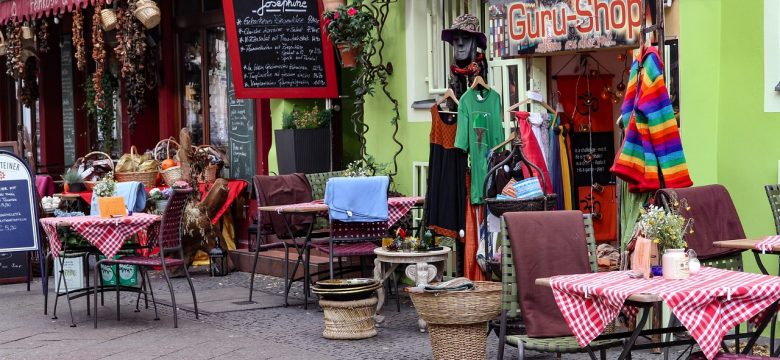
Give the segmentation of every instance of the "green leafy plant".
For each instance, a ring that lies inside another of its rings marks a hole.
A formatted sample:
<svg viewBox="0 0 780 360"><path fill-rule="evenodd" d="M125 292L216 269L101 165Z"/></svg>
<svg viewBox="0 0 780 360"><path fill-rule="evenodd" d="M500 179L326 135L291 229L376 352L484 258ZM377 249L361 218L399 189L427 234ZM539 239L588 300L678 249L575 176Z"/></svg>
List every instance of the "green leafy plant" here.
<svg viewBox="0 0 780 360"><path fill-rule="evenodd" d="M377 21L371 13L365 10L362 6L362 1L357 1L349 6L341 5L334 11L326 11L323 16L330 39L335 43L347 43L350 47L357 48L364 46L371 36L371 32L377 27Z"/></svg>
<svg viewBox="0 0 780 360"><path fill-rule="evenodd" d="M315 106L305 110L298 110L296 109L283 115L283 129L314 129L328 126L332 118L332 114L330 110L320 110L319 107Z"/></svg>
<svg viewBox="0 0 780 360"><path fill-rule="evenodd" d="M685 240L685 234L692 233L693 219L686 219L680 213L680 208L690 209L685 199L679 200L674 195L669 205L669 212L660 206L651 205L646 209L640 207L640 216L638 224L644 236L651 240L663 250L670 249L683 249L687 247L687 243Z"/></svg>
<svg viewBox="0 0 780 360"><path fill-rule="evenodd" d="M282 128L285 129L295 129L295 118L296 116L295 111L290 111L292 112L287 112L283 114L282 121Z"/></svg>
<svg viewBox="0 0 780 360"><path fill-rule="evenodd" d="M348 164L344 172L344 176L349 177L359 177L372 176L389 175L389 163L377 163L372 155L367 155L365 159L357 160Z"/></svg>
<svg viewBox="0 0 780 360"><path fill-rule="evenodd" d="M83 177L80 175L78 171L74 169L69 169L65 174L61 176L64 182L68 184L74 184L83 183L84 181Z"/></svg>
<svg viewBox="0 0 780 360"><path fill-rule="evenodd" d="M115 142L113 133L116 116L113 99L118 89L118 79L109 71L103 73L102 79L103 97L107 105L100 109L96 103L95 90L93 81L85 81L86 99L85 105L87 116L96 121L98 129L102 136L102 144L101 148L103 152L110 154Z"/></svg>

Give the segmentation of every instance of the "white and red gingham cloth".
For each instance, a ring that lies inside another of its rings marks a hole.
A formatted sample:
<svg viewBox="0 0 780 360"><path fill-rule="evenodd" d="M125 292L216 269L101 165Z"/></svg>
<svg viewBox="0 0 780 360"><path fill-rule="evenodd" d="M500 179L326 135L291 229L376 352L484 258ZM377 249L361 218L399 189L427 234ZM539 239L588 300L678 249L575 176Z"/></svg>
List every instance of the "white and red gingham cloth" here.
<svg viewBox="0 0 780 360"><path fill-rule="evenodd" d="M388 200L388 222L387 226L390 227L396 223L401 218L413 207L420 201L421 201L425 198L419 197L390 197ZM280 206L276 208L276 213L284 213L286 209L307 208L316 206L323 208L317 212L319 216L327 216L327 207L322 200L316 200L311 202L286 205Z"/></svg>
<svg viewBox="0 0 780 360"><path fill-rule="evenodd" d="M774 236L768 236L763 239L755 244L755 249L764 252L771 251L776 246L780 246L780 235L776 235Z"/></svg>
<svg viewBox="0 0 780 360"><path fill-rule="evenodd" d="M108 258L112 258L120 249L127 238L136 233L149 229L152 225L159 226L160 216L141 213L134 213L133 215L116 218L103 218L95 216L64 217L44 218L39 220L48 238L52 254L57 257L61 250L61 243L56 228L58 223L70 223L70 229L76 232L89 242Z"/></svg>
<svg viewBox="0 0 780 360"><path fill-rule="evenodd" d="M608 323L616 317L629 296L635 294L656 294L665 302L697 342L709 360L715 357L725 334L737 325L753 318L780 298L780 277L723 270L703 266L699 273L684 280L667 280L660 277L649 279L632 279L626 271L570 275L551 277L550 282L555 300L568 325L581 346L586 346L602 332Z"/></svg>

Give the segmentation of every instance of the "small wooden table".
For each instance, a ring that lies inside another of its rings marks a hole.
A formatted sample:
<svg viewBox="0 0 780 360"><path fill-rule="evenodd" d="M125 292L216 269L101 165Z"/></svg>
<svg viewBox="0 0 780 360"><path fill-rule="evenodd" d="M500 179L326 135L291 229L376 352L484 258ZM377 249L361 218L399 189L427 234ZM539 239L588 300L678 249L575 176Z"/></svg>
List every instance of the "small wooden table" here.
<svg viewBox="0 0 780 360"><path fill-rule="evenodd" d="M761 272L765 275L769 275L769 273L762 261L759 255L763 252L756 249L756 244L762 241L764 239L738 239L736 240L726 240L713 242L713 246L723 248L743 250L751 250L753 253L757 264ZM780 255L780 246L774 246L770 251L766 253Z"/></svg>
<svg viewBox="0 0 780 360"><path fill-rule="evenodd" d="M405 275L414 281L418 287L424 287L435 278L441 278L442 272L438 270L436 266L429 263L438 263L443 268L448 258L451 249L448 247L438 250L423 252L413 252L391 251L380 247L373 250L376 255L374 266L374 279L383 282L401 264L409 264L405 270ZM379 315L385 299L384 287L380 287L377 291L378 295L378 300L375 318L377 323L383 322L385 316ZM424 332L427 325L424 320L419 319L418 324L421 332Z"/></svg>

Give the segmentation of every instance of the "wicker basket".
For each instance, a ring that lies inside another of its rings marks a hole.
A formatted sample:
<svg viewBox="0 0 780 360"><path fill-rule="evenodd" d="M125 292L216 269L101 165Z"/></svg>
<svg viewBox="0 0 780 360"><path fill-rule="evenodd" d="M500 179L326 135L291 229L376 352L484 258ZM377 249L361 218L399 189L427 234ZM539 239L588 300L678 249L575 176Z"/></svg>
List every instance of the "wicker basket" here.
<svg viewBox="0 0 780 360"><path fill-rule="evenodd" d="M503 213L508 212L533 211L546 211L553 210L557 198L557 194L549 194L527 200L513 199L505 199L489 198L485 199L485 203L492 214L500 217Z"/></svg>
<svg viewBox="0 0 780 360"><path fill-rule="evenodd" d="M112 31L117 27L118 21L115 11L112 9L104 9L100 11L102 27L104 31Z"/></svg>
<svg viewBox="0 0 780 360"><path fill-rule="evenodd" d="M320 300L319 302L324 314L324 324L323 337L330 339L363 339L372 337L377 335L374 319L375 310L377 302L376 296L371 298L351 301L340 301Z"/></svg>
<svg viewBox="0 0 780 360"><path fill-rule="evenodd" d="M7 47L8 47L3 34L3 31L0 31L0 56L2 56L6 55L7 51Z"/></svg>
<svg viewBox="0 0 780 360"><path fill-rule="evenodd" d="M78 169L80 165L85 163L88 160L93 157L97 157L99 156L112 161L109 162L112 173L114 170L114 164L111 156L103 152L98 151L94 151L89 153L82 157L78 158L72 167L72 169ZM92 191L97 182L98 181L84 181L85 186L88 191Z"/></svg>
<svg viewBox="0 0 780 360"><path fill-rule="evenodd" d="M487 340L486 336L487 322L498 316L501 310L501 283L476 281L474 290L470 291L437 293L410 293L413 302L419 316L429 324L429 332L434 359L484 359L486 355Z"/></svg>
<svg viewBox="0 0 780 360"><path fill-rule="evenodd" d="M161 13L159 8L153 0L139 0L136 5L136 9L134 12L134 16L143 24L146 29L151 29L155 27L159 24L161 17Z"/></svg>
<svg viewBox="0 0 780 360"><path fill-rule="evenodd" d="M171 138L162 140L156 144L153 153L155 160L162 164L160 153L164 152L165 159L175 159L177 153L180 146L171 136ZM160 173L166 185L170 186L174 183L182 178L182 171L180 166L174 166L164 170L160 169ZM176 155L172 150L172 145L175 145Z"/></svg>
<svg viewBox="0 0 780 360"><path fill-rule="evenodd" d="M147 171L143 172L139 171L116 173L114 175L117 182L130 182L134 181L143 183L144 187L149 188L156 186L156 182L159 172L157 169L152 171ZM137 150L135 146L131 146L131 157L139 156Z"/></svg>
<svg viewBox="0 0 780 360"><path fill-rule="evenodd" d="M198 183L204 183L209 184L214 183L219 176L222 169L222 165L210 164L204 170L203 176L198 179ZM223 155L218 151L209 145L201 145L197 146L195 151L205 151L218 157L224 162L222 163L227 163L227 161Z"/></svg>

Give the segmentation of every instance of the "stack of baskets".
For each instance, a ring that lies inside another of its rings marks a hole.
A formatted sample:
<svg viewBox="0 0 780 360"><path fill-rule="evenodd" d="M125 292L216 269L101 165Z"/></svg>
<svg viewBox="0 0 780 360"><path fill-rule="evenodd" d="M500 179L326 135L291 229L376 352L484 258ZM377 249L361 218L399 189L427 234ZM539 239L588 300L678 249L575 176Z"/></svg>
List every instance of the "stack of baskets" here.
<svg viewBox="0 0 780 360"><path fill-rule="evenodd" d="M485 359L487 344L487 322L499 315L501 310L501 284L496 282L476 281L474 289L469 291L459 291L434 293L418 292L410 292L412 300L420 318L428 323L429 333L434 359Z"/></svg>
<svg viewBox="0 0 780 360"><path fill-rule="evenodd" d="M114 176L117 182L140 182L147 188L151 188L156 186L156 182L159 171L157 170L141 171L138 169L135 161L131 161L135 167L132 172L116 172ZM131 146L131 158L140 157L135 146Z"/></svg>
<svg viewBox="0 0 780 360"><path fill-rule="evenodd" d="M356 279L338 279L318 281L311 290L321 298L320 303L324 316L324 324L323 337L330 339L364 339L377 335L374 319L376 305L378 301L374 294L375 290L382 286L382 282L372 279L360 278Z"/></svg>
<svg viewBox="0 0 780 360"><path fill-rule="evenodd" d="M155 160L162 166L164 160L172 159L178 164L177 155L180 145L172 138L159 141L156 145L153 152ZM167 186L172 186L176 181L181 180L182 176L181 165L176 165L164 169L161 167L159 172Z"/></svg>

